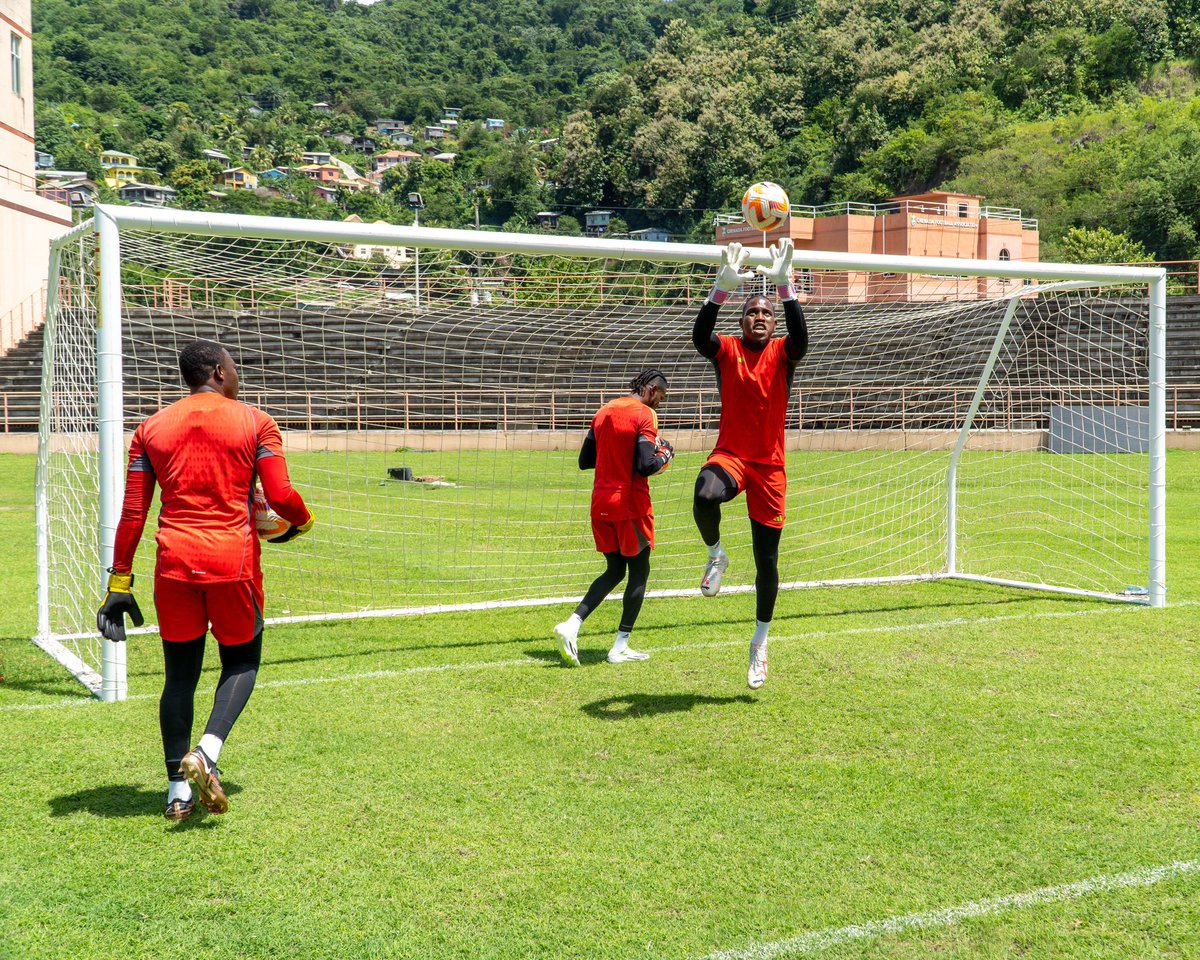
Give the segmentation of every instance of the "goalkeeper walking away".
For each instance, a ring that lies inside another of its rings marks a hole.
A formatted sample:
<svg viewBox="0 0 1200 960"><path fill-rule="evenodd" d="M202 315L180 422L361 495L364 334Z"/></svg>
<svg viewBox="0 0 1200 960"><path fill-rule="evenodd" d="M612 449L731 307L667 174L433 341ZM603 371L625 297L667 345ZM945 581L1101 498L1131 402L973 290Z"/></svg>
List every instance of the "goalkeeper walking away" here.
<svg viewBox="0 0 1200 960"><path fill-rule="evenodd" d="M716 596L729 561L720 539L721 506L745 490L756 570L756 627L751 641L747 680L753 690L764 685L767 675L767 639L779 586L778 553L786 512L785 421L797 363L804 357L808 346L807 325L792 283L793 246L790 239L771 247L772 264L755 271L775 286L783 308L787 337L772 339L776 324L775 308L768 296L751 296L742 307L740 337L714 334L719 308L741 284L756 274L743 269L750 253L734 242L725 247L716 280L693 325L693 345L714 366L721 402L718 442L695 482L693 516L709 554L701 585L703 596Z"/></svg>
<svg viewBox="0 0 1200 960"><path fill-rule="evenodd" d="M582 622L628 574L619 628L606 660L611 664L648 659L648 655L630 647L631 634L643 602L650 569L650 553L654 545L654 520L647 478L666 469L674 454L672 445L658 435L657 409L667 395L667 379L659 369L646 369L632 379L629 395L609 402L595 414L579 455L580 470L595 469L591 507L592 530L597 551L604 555L607 569L595 579L572 615L554 628L565 665L579 666L577 639Z"/></svg>
<svg viewBox="0 0 1200 960"><path fill-rule="evenodd" d="M279 427L269 415L238 400L238 370L229 352L215 342L195 341L182 349L178 365L191 394L152 415L139 425L132 438L122 512L117 530L107 592L97 615L97 627L109 641L125 641L125 614L139 627L144 621L133 592L132 564L157 484L161 487L153 597L162 641L165 676L159 711L162 741L169 784L165 817L176 822L188 818L195 809L194 786L200 802L210 813L224 813L229 807L216 764L223 745L252 692L261 660L264 600L259 541L251 508L257 477L274 512L291 524L271 542L282 542L309 531L315 520L301 497L290 485ZM190 751L195 699L209 626L218 645L221 670L211 712L202 738Z"/></svg>

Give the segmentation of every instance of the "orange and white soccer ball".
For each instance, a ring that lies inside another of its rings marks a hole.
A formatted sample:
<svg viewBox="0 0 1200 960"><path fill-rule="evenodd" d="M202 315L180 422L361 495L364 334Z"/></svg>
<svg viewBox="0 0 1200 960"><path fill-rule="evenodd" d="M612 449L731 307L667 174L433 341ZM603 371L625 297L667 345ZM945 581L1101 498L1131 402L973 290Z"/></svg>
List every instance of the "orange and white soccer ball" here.
<svg viewBox="0 0 1200 960"><path fill-rule="evenodd" d="M252 519L257 534L260 539L268 540L281 535L290 528L290 524L276 513L271 507L260 484L256 484L253 494L252 507Z"/></svg>
<svg viewBox="0 0 1200 960"><path fill-rule="evenodd" d="M764 232L772 230L781 225L788 219L790 212L790 204L788 196L781 186L772 182L760 182L749 186L742 199L742 213L747 224L756 229Z"/></svg>

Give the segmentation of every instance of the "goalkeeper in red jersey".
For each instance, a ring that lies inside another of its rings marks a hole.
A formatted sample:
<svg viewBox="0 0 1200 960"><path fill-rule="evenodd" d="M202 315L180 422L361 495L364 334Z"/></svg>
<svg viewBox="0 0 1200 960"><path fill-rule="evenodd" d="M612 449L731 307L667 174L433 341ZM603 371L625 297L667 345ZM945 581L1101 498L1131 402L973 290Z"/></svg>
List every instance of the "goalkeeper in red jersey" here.
<svg viewBox="0 0 1200 960"><path fill-rule="evenodd" d="M606 661L618 663L647 659L648 654L630 648L631 635L644 598L650 567L650 553L654 545L654 521L647 478L664 470L673 457L673 446L658 436L657 408L667 394L666 376L658 369L646 369L632 380L629 395L609 402L595 415L579 455L579 469L595 469L591 509L592 530L596 548L606 558L607 569L596 578L570 618L555 627L562 657L567 666L578 666L577 635L584 620L629 573L624 593L621 622Z"/></svg>
<svg viewBox="0 0 1200 960"><path fill-rule="evenodd" d="M130 449L124 499L106 595L96 617L99 630L111 641L125 641L125 614L139 627L144 621L133 593L132 564L157 484L162 487L153 596L163 648L165 675L159 716L169 787L165 816L171 820L185 820L194 810L193 784L203 806L212 813L223 813L229 807L216 764L223 744L252 693L261 659L264 597L259 543L251 506L257 477L273 510L291 525L272 542L286 541L311 529L313 516L290 483L278 426L268 414L236 400L239 383L235 362L223 346L198 340L182 349L178 365L191 394L147 418L135 431ZM204 735L190 751L195 692L201 672L206 636L210 626L218 647L222 668Z"/></svg>
<svg viewBox="0 0 1200 960"><path fill-rule="evenodd" d="M737 244L727 245L713 289L700 310L693 327L693 343L700 354L713 362L721 400L721 413L717 445L697 478L693 503L694 519L710 554L700 588L703 596L716 596L729 561L720 541L721 506L745 490L756 570L756 626L749 650L748 686L759 689L767 678L767 636L779 587L778 550L786 514L785 421L796 366L809 346L806 322L792 283L792 242L787 238L771 248L772 264L755 271L775 285L784 313L787 337L772 339L776 324L775 308L767 296L751 296L742 307L740 337L714 334L719 307L754 272L742 270L750 253Z"/></svg>

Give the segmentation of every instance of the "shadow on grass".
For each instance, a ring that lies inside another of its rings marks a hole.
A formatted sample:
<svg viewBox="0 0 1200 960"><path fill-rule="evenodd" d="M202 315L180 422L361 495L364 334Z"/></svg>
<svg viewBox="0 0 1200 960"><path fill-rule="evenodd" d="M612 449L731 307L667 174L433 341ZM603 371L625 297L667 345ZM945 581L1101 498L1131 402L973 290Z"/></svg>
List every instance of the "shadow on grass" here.
<svg viewBox="0 0 1200 960"><path fill-rule="evenodd" d="M584 704L580 710L594 718L604 720L622 720L691 711L698 706L720 706L734 704L750 704L756 702L755 698L746 694L725 697L687 693L658 695L646 694L623 694Z"/></svg>
<svg viewBox="0 0 1200 960"><path fill-rule="evenodd" d="M149 790L133 784L114 784L85 789L51 798L49 802L51 817L62 817L83 813L106 818L144 817L149 816L161 817L165 806L165 790ZM237 785L223 781L222 786L228 796L236 795L241 790ZM194 824L205 813L198 806L197 811L190 820L181 822L179 826Z"/></svg>

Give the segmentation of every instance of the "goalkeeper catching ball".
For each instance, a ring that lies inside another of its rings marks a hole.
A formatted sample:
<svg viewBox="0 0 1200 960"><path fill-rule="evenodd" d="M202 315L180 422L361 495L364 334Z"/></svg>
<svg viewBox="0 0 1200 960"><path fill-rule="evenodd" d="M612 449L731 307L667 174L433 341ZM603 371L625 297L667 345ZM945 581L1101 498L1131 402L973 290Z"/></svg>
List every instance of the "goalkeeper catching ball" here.
<svg viewBox="0 0 1200 960"><path fill-rule="evenodd" d="M666 376L658 369L647 369L632 379L629 395L609 402L595 414L579 455L579 469L595 469L591 511L592 529L596 548L606 559L607 569L596 578L570 618L555 627L562 657L567 666L578 666L577 635L584 620L628 574L619 629L607 657L609 664L648 659L648 654L630 648L631 633L644 598L650 567L650 553L654 545L654 520L647 477L664 471L674 455L672 446L658 435L657 409L667 393Z"/></svg>
<svg viewBox="0 0 1200 960"><path fill-rule="evenodd" d="M716 596L729 561L720 539L721 506L745 490L756 570L756 626L750 647L748 685L755 690L763 685L767 676L767 638L779 586L778 551L786 513L785 422L796 366L808 350L807 325L792 284L793 246L789 238L770 248L772 264L752 272L744 269L750 252L733 242L724 248L717 278L693 325L693 343L699 353L713 363L722 404L717 444L695 482L693 515L709 555L700 590L704 596ZM753 295L742 306L739 337L714 334L719 308L743 282L754 277L755 271L775 286L783 310L787 336L773 339L777 317L770 297Z"/></svg>
<svg viewBox="0 0 1200 960"><path fill-rule="evenodd" d="M283 542L310 530L314 518L289 481L279 428L270 415L236 400L239 384L236 366L228 351L216 343L198 340L182 349L178 365L191 394L152 415L139 425L132 439L121 519L117 529L107 592L97 615L97 628L111 642L125 641L125 614L139 627L144 620L133 594L132 564L157 484L162 488L153 594L166 669L159 716L169 787L165 817L175 821L186 819L194 810L193 784L203 806L212 813L224 813L229 805L216 765L221 748L252 692L261 660L264 600L259 541L251 506L257 476L273 510L291 525L272 541ZM206 635L210 627L218 645L222 668L206 729L198 744L189 751L196 689L202 666Z"/></svg>

